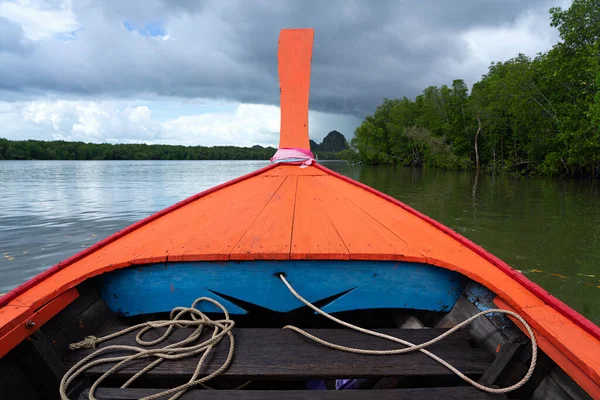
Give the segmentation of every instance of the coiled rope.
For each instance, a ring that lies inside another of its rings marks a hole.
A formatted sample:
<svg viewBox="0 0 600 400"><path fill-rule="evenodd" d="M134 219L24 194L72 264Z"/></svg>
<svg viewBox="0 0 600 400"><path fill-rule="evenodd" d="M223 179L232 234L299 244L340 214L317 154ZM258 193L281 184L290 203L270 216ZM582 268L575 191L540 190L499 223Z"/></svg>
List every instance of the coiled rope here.
<svg viewBox="0 0 600 400"><path fill-rule="evenodd" d="M417 345L402 339L356 326L334 317L318 308L298 294L286 279L284 273L278 276L293 295L304 304L325 317L341 325L359 332L392 341L408 347L390 350L370 350L343 346L323 340L295 326L288 325L283 328L292 330L320 344L337 350L366 355L393 355L419 351L435 360L453 372L462 379L476 388L489 393L505 393L518 389L529 380L535 369L537 358L537 343L533 331L528 323L521 316L514 312L500 309L490 309L476 314L428 342ZM199 385L208 388L204 383L224 372L229 366L233 358L235 344L234 337L231 331L235 324L229 317L227 310L216 300L206 297L195 299L191 307L176 307L171 311L169 320L151 321L126 328L118 332L99 338L90 335L80 342L70 344L70 349L93 348L98 344L139 329L135 341L141 346L151 346L161 343L170 336L174 328L197 327L187 338L162 348L152 349L123 345L111 345L101 348L87 356L74 365L62 378L59 390L61 400L68 400L67 389L74 379L88 369L101 364L116 363L93 383L89 391L89 400L97 400L94 394L99 385L110 375L130 363L141 359L154 358L152 362L135 374L120 387L126 388L138 378L158 365L165 360L177 360L197 355L202 353L192 377L187 383L143 398L142 400L151 400L170 395L170 400L175 400L185 393L187 389ZM526 374L517 384L504 388L491 388L474 381L444 360L425 349L469 324L477 318L490 313L499 313L512 316L523 324L531 339L532 353L531 363ZM205 360L212 350L226 334L229 339L229 352L225 361L218 369L202 378L198 379ZM225 318L220 320L212 320L195 308L202 301L211 302L222 311ZM149 341L143 340L143 336L151 329L168 327L159 338ZM214 329L210 338L198 344L193 344L201 335L204 327L210 327ZM134 354L124 356L97 358L102 354L112 351L126 351ZM236 389L240 389L250 382L247 382ZM190 319L182 319L188 315Z"/></svg>
<svg viewBox="0 0 600 400"><path fill-rule="evenodd" d="M170 336L174 328L197 327L187 338L162 348L154 349L123 345L112 345L101 348L87 356L73 366L62 378L59 389L61 400L69 400L66 393L68 387L76 377L88 369L101 364L112 363L117 363L95 381L89 390L89 400L97 400L94 393L101 382L116 371L124 367L129 363L142 359L155 358L152 362L135 374L121 387L126 388L138 378L165 360L176 360L194 356L202 353L192 377L187 383L144 398L144 400L151 400L170 395L170 400L175 400L184 394L186 390L194 386L201 385L206 387L204 383L224 372L229 366L233 358L235 344L234 337L231 331L235 324L229 317L227 310L217 301L207 297L202 297L195 300L190 307L176 307L171 311L169 320L151 321L126 328L118 332L99 338L88 336L83 341L71 344L69 349L94 348L98 344L136 330L140 329L135 341L141 346L151 346L161 343ZM229 353L223 364L213 372L202 378L198 378L205 360L212 350L222 339L226 334L229 339ZM218 320L212 320L195 308L202 301L210 302L219 308L224 313L224 319ZM165 331L159 338L149 341L143 340L143 336L151 329L167 327ZM210 327L214 329L210 338L198 344L193 344L201 335L204 327ZM133 354L124 356L97 358L102 354L112 351L125 351Z"/></svg>
<svg viewBox="0 0 600 400"><path fill-rule="evenodd" d="M509 392L517 389L524 385L531 377L535 369L537 358L537 343L533 332L529 324L519 315L511 311L499 309L490 309L476 314L433 339L427 342L417 345L402 339L381 333L362 328L346 322L334 317L315 306L298 294L286 279L284 274L279 274L280 278L294 296L303 303L315 311L327 318L341 325L359 332L385 339L401 344L408 347L399 349L387 350L378 350L362 349L343 346L332 343L319 338L301 329L291 325L284 326L284 329L290 329L322 345L339 350L353 353L369 355L386 355L401 354L416 351L420 351L438 362L453 372L465 381L480 390L490 393L496 394ZM512 316L519 320L525 327L531 339L532 355L530 366L525 376L517 383L511 386L504 388L493 388L486 386L474 381L447 362L429 351L425 350L425 348L438 342L459 329L468 325L477 318L490 313L500 313Z"/></svg>

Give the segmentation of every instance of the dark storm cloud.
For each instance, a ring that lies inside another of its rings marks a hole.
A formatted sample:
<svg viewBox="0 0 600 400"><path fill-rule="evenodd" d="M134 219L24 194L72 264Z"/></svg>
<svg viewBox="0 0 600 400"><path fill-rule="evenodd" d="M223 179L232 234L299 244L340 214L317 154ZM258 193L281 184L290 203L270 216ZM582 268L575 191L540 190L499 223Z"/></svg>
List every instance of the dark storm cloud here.
<svg viewBox="0 0 600 400"><path fill-rule="evenodd" d="M377 1L145 1L120 1L74 4L73 12L82 28L68 40L27 40L19 26L0 18L0 96L6 99L50 93L65 96L113 97L117 96L166 96L212 98L251 103L274 104L278 103L277 58L277 39L280 28L289 27L314 27L315 31L311 93L311 108L315 110L362 115L370 113L383 97L414 96L427 85L449 83L456 77L473 81L478 76L461 76L454 66L463 64L473 56L460 34L478 27L508 26L530 9L546 10L555 3L549 0ZM147 24L169 35L169 39L147 36ZM127 30L125 23L138 29Z"/></svg>

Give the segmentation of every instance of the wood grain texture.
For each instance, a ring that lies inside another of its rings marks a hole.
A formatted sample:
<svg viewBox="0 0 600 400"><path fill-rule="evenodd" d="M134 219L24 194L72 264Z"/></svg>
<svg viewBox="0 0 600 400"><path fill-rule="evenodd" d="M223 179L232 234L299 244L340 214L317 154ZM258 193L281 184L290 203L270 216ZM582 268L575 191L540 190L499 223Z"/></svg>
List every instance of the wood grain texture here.
<svg viewBox="0 0 600 400"><path fill-rule="evenodd" d="M76 287L79 295L75 300L62 310L43 326L42 330L47 337L52 337L74 321L80 314L85 312L88 308L101 299L101 298L97 290L90 284L86 283Z"/></svg>
<svg viewBox="0 0 600 400"><path fill-rule="evenodd" d="M569 396L574 400L589 400L590 396L563 370L560 368L553 368L548 377L553 381Z"/></svg>
<svg viewBox="0 0 600 400"><path fill-rule="evenodd" d="M93 334L100 326L110 319L114 318L114 314L110 311L103 300L99 299L70 321L64 324L62 328L53 334L49 335L49 344L60 357L63 357L70 352L69 348L69 344L79 341L83 337Z"/></svg>
<svg viewBox="0 0 600 400"><path fill-rule="evenodd" d="M567 346L555 339L562 337L570 337L569 332L578 332L575 324L552 310L549 306L530 307L522 311L523 317L532 325L539 347L579 385L593 398L600 398L600 380L598 376L600 357L597 344L590 336L577 335L571 338L579 341ZM514 311L516 310L502 299L498 297L493 301L499 308ZM552 335L542 334L541 329L552 329ZM526 331L521 323L511 318L521 330Z"/></svg>
<svg viewBox="0 0 600 400"><path fill-rule="evenodd" d="M412 248L403 240L375 219L347 199L344 192L335 189L330 186L334 178L327 176L321 177L317 176L307 181L307 190L312 193L315 199L320 199L326 214L344 243L350 254L350 259L361 260L368 259L389 260L402 259L408 261L420 262L427 260L420 253Z"/></svg>
<svg viewBox="0 0 600 400"><path fill-rule="evenodd" d="M600 327L583 316L552 295L547 291L527 278L518 271L512 268L506 263L465 237L437 221L421 213L415 209L390 196L376 190L368 186L344 176L321 165L315 163L315 167L343 181L360 188L377 197L384 199L398 207L409 214L416 216L423 222L449 236L459 244L465 247L484 260L491 265L495 267L521 285L533 295L537 297L556 311L575 323L580 328L600 341Z"/></svg>
<svg viewBox="0 0 600 400"><path fill-rule="evenodd" d="M532 396L529 400L555 400L572 399L561 387L548 376L539 384Z"/></svg>
<svg viewBox="0 0 600 400"><path fill-rule="evenodd" d="M173 242L168 261L207 260L226 260L230 258L230 254L240 240L254 223L257 218L279 190L287 177L273 176L271 177L261 177L256 181L247 181L229 188L229 193L214 193L203 201L195 204L186 213L181 213L170 221L164 221L169 225L158 227L164 236L160 243L168 241Z"/></svg>
<svg viewBox="0 0 600 400"><path fill-rule="evenodd" d="M13 360L28 382L28 385L41 395L42 398L46 398L45 394L50 393L54 394L58 393L60 380L67 371L66 367L60 358L48 344L47 339L39 330L31 335L28 339L19 344L7 357ZM4 392L0 392L0 397L4 398ZM19 396L5 398L10 398L19 399Z"/></svg>
<svg viewBox="0 0 600 400"><path fill-rule="evenodd" d="M280 100L281 118L280 141L279 148L299 148L310 150L308 130L308 115L310 80L310 67L314 33L313 29L283 29L280 34L278 56L278 69L280 85Z"/></svg>
<svg viewBox="0 0 600 400"><path fill-rule="evenodd" d="M16 327L19 323L24 323L27 317L33 314L33 308L26 306L7 305L0 307L0 337L4 336L6 333Z"/></svg>
<svg viewBox="0 0 600 400"><path fill-rule="evenodd" d="M7 305L14 299L18 297L34 286L55 274L59 271L71 265L123 237L151 222L156 220L193 202L212 193L246 180L275 168L278 164L272 164L255 171L211 188L191 196L179 202L137 222L118 232L104 239L76 254L62 261L3 295L0 298L0 307ZM3 326L3 321L0 317L0 326Z"/></svg>
<svg viewBox="0 0 600 400"><path fill-rule="evenodd" d="M17 297L11 303L9 308L0 308L0 327L4 325L29 309L37 307L47 300L87 279L99 274L120 268L147 263L166 262L168 257L174 261L182 261L188 258L195 259L229 259L229 253L277 190L286 177L260 177L255 182L247 181L225 188L219 192L211 193L202 198L203 202L190 202L165 218L156 219L142 226L131 233L101 248L76 262L69 268L62 269Z"/></svg>
<svg viewBox="0 0 600 400"><path fill-rule="evenodd" d="M360 400L366 399L397 400L436 400L440 399L455 400L481 400L506 398L492 396L471 387L450 387L446 388L419 388L375 390L348 390L344 391L328 390L316 390L312 391L294 390L190 390L179 399L186 400L200 399L231 400L257 400L261 399L272 400L288 399L293 400ZM163 391L156 389L141 389L99 388L95 393L97 400L134 400ZM89 399L87 389L78 399L83 400Z"/></svg>
<svg viewBox="0 0 600 400"><path fill-rule="evenodd" d="M289 259L290 248L294 218L294 211L297 188L297 176L287 176L281 185L251 224L230 254L230 260L256 260L260 259L281 260Z"/></svg>
<svg viewBox="0 0 600 400"><path fill-rule="evenodd" d="M292 242L291 259L350 259L350 253L326 211L326 203L321 195L313 190L311 184L312 176L299 176L294 217L294 229L292 233Z"/></svg>
<svg viewBox="0 0 600 400"><path fill-rule="evenodd" d="M362 210L403 240L411 248L415 249L424 256L423 262L458 271L489 288L494 292L501 295L508 295L509 300L524 307L543 304L543 302L501 271L496 268L491 267L489 263L447 235L421 220L416 216L406 212L400 212L397 206L358 187L349 184L333 177L315 178L315 180L326 180L326 185L331 191L342 194L347 202Z"/></svg>
<svg viewBox="0 0 600 400"><path fill-rule="evenodd" d="M422 353L417 352L392 356L371 356L348 353L330 349L315 343L292 331L280 329L235 329L236 352L233 362L223 376L254 380L277 379L322 379L346 377L365 378L387 376L437 377L444 376L458 378L450 371ZM441 343L431 346L430 350L470 376L479 377L493 361L493 355L469 345L467 333L457 333ZM308 331L326 340L349 346L376 349L390 349L399 347L388 341L344 329L309 329ZM197 362L196 357L177 361L166 361L147 373L149 377L163 378L192 374ZM440 329L414 330L385 329L380 331L420 344L444 332ZM213 370L222 364L228 352L228 340L224 339L215 349L203 374ZM112 344L134 344L135 333L104 342L100 347ZM67 359L68 366L88 354L91 350L77 350ZM133 366L118 371L118 376L125 377L135 373L137 367ZM109 367L104 365L91 368L87 374L96 375L105 372ZM112 325L96 333L98 337L124 327ZM169 342L181 339L189 333L180 331L173 334Z"/></svg>
<svg viewBox="0 0 600 400"><path fill-rule="evenodd" d="M7 354L13 348L35 332L61 310L78 297L78 293L76 289L71 289L64 292L48 303L28 316L26 322L17 325L12 329L6 332L0 339L0 358Z"/></svg>

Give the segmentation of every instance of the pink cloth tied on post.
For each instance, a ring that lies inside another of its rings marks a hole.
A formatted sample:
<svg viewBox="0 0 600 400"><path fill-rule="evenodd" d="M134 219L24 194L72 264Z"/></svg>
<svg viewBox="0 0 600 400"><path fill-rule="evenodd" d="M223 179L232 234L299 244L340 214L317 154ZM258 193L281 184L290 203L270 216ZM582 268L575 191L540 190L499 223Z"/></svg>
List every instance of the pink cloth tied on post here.
<svg viewBox="0 0 600 400"><path fill-rule="evenodd" d="M270 159L271 163L301 163L301 168L305 168L312 164L313 160L315 162L313 153L309 150L304 149L300 148L281 148L277 150L274 156Z"/></svg>

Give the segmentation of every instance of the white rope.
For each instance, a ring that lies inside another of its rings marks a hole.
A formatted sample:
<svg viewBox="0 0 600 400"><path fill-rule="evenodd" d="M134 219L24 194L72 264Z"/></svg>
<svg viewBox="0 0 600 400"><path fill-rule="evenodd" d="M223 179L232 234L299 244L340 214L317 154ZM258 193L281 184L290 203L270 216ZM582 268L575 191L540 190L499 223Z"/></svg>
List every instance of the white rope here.
<svg viewBox="0 0 600 400"><path fill-rule="evenodd" d="M279 274L280 278L294 296L303 303L315 311L329 319L341 325L359 332L389 340L407 346L405 348L390 350L378 350L362 349L343 346L332 343L319 338L295 326L287 325L282 329L289 329L299 333L308 338L327 347L348 352L369 355L383 355L402 354L418 350L437 361L476 388L483 391L496 394L501 393L506 393L517 389L524 385L531 377L535 369L537 358L537 343L533 332L530 326L521 316L514 312L500 309L490 309L476 314L433 339L427 342L417 345L402 339L391 336L359 327L341 320L321 310L309 302L296 292L286 279L284 274ZM511 386L504 388L491 388L478 383L468 377L444 360L429 351L425 350L425 348L441 340L461 328L468 325L477 318L490 313L500 313L509 315L516 318L524 325L531 339L532 353L531 364L525 376L517 383Z"/></svg>
<svg viewBox="0 0 600 400"><path fill-rule="evenodd" d="M280 278L294 296L303 303L318 313L335 322L353 330L399 343L408 347L391 350L375 350L347 347L328 342L294 326L288 325L283 328L295 331L316 342L328 347L348 352L369 355L390 355L419 351L432 358L478 389L491 393L506 393L522 386L528 381L534 372L537 358L537 345L535 336L530 326L520 315L508 310L494 309L483 311L469 318L430 341L417 345L405 340L359 327L343 321L321 310L306 300L293 289L282 273ZM153 349L124 345L111 345L98 349L75 364L62 378L59 390L61 400L69 400L66 394L69 386L78 375L95 366L108 363L116 363L93 383L89 391L88 400L97 400L94 394L99 385L109 376L130 363L141 359L154 358L152 362L135 374L120 387L126 388L138 378L158 365L165 360L177 360L201 354L194 373L187 383L143 398L142 400L151 400L170 395L170 400L176 400L189 388L199 385L208 388L204 383L224 372L229 366L233 358L235 342L231 331L235 324L229 317L227 310L216 300L206 297L202 297L195 300L191 307L176 307L171 311L169 320L151 321L126 328L118 332L99 338L90 335L80 342L69 345L70 349L95 348L98 344L139 329L135 341L141 346L151 346L161 343L169 337L175 328L196 327L188 337L180 341L161 348ZM441 340L479 317L491 313L500 313L512 316L520 321L525 327L531 339L532 357L530 366L526 374L518 383L506 388L491 388L475 382L448 363L425 348ZM222 339L226 334L229 339L229 352L225 361L218 369L202 378L198 379L205 361L211 351ZM207 301L217 306L224 314L225 318L221 320L212 320L195 308L201 301ZM151 329L168 327L159 338L146 342L142 337ZM205 326L215 328L210 338L198 344L192 344L199 339ZM98 358L102 354L112 351L129 352L134 354L121 356ZM236 389L240 389L250 383L247 382ZM189 315L189 319L182 318Z"/></svg>
<svg viewBox="0 0 600 400"><path fill-rule="evenodd" d="M88 336L83 341L69 345L72 350L83 348L94 348L100 343L139 329L136 339L137 343L142 346L150 346L160 343L169 337L175 328L196 327L188 337L180 341L161 348L153 349L123 345L111 345L99 349L84 358L74 365L62 378L59 390L61 400L69 400L66 394L68 386L72 383L74 379L88 369L101 364L110 363L117 363L95 381L89 390L89 400L97 400L94 395L95 391L102 381L115 372L130 363L141 359L154 358L152 362L138 372L120 387L126 388L138 378L165 360L176 360L197 355L202 353L192 377L187 383L144 398L144 400L150 400L169 395L171 400L175 400L184 394L186 390L199 384L205 387L204 383L224 372L229 366L233 357L235 342L231 331L234 325L234 321L230 319L227 310L219 302L207 297L201 297L194 301L191 307L176 307L171 311L169 320L151 321L126 328L118 332L99 338ZM215 371L202 378L198 379L204 363L214 346L218 344L226 334L229 339L229 353L223 364ZM196 305L204 300L217 306L224 314L225 318L221 320L212 320L196 309ZM166 331L157 339L149 341L143 340L143 336L151 329L167 327ZM204 327L210 327L215 328L210 338L198 344L193 344L201 335ZM133 354L123 356L98 358L102 354L112 351L129 352ZM187 315L190 319L181 319ZM247 383L237 388L244 387Z"/></svg>

